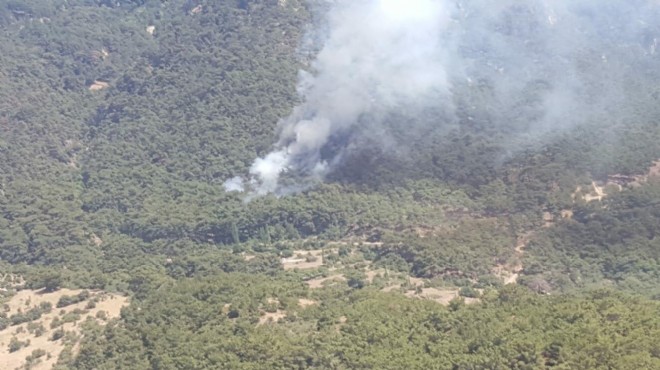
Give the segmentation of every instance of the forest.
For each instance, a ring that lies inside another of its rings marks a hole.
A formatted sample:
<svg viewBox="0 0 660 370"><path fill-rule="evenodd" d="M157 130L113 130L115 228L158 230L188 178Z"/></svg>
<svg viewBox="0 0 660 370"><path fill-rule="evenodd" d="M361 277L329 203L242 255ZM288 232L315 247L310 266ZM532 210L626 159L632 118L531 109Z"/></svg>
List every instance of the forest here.
<svg viewBox="0 0 660 370"><path fill-rule="evenodd" d="M371 127L357 128L350 135L360 141L345 152L340 166L326 177L288 195L269 194L246 201L245 193L224 191L225 180L248 173L254 160L267 154L278 139L277 123L302 102L296 86L300 71L310 67L317 49L300 47L328 4L320 0L0 0L0 304L9 307L22 290L49 293L76 290L53 304L26 304L19 314L0 313L0 351L16 352L25 344L34 357L22 358L20 368L39 368L47 362L38 347L18 341L18 325L37 325L42 315L79 304L82 314L91 295L106 292L128 298L118 318L85 322L77 345L64 333L52 340L69 346L52 362L60 369L660 369L660 103L660 56L627 45L608 56L622 64L623 113L602 115L545 136L515 135L537 118L533 107L553 82L538 77L505 109L495 103L495 80L455 86L456 125L440 126L441 117L432 108L412 117L404 109L390 116L382 125L400 151L366 136ZM606 72L589 63L600 49L623 41L606 39L592 50L580 50L586 70L594 71L586 91L598 92ZM283 181L296 182L295 173Z"/></svg>

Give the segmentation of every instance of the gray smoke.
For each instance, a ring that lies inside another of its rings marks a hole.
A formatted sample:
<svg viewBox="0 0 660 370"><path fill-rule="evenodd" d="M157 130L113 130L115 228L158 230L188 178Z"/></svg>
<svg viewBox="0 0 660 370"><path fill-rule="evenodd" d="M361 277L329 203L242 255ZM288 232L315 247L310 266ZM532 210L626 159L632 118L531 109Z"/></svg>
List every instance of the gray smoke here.
<svg viewBox="0 0 660 370"><path fill-rule="evenodd" d="M459 1L441 0L340 0L333 3L327 17L324 43L310 69L300 73L299 89L303 103L279 123L280 137L272 152L254 162L250 169L250 188L254 195L285 192L280 180L283 173L292 172L309 179L321 179L341 162L342 151L338 150L328 157L322 155L323 149L335 138L362 124L377 129L388 113L432 106L443 109L441 125L455 125L460 115L497 124L504 122L513 129L512 136L541 136L620 113L626 106L626 85L631 79L631 60L654 60L660 37L658 33L658 1L642 0L631 1L559 0L496 1L486 0ZM234 178L225 185L232 190L242 190L242 182Z"/></svg>

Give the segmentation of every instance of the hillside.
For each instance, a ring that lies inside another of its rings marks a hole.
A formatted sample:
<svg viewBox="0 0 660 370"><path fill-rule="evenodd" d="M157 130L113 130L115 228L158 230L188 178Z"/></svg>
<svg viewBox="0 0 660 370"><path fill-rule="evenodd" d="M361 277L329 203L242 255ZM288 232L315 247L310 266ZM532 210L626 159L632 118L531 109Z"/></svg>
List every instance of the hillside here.
<svg viewBox="0 0 660 370"><path fill-rule="evenodd" d="M310 108L312 93L302 94L307 70L312 78L331 36L310 32L326 26L329 2L293 0L112 0L0 0L0 301L10 309L0 314L0 353L9 353L9 341L31 344L13 352L12 364L26 368L97 369L187 368L290 369L660 368L660 348L657 344L660 303L660 125L659 55L654 52L660 32L653 22L658 7L638 0L644 18L629 26L636 11L619 2L600 12L585 1L577 17L586 43L560 49L553 42L571 35L555 30L536 5L498 7L500 18L485 23L485 11L465 12L455 18L476 30L486 23L497 31L486 37L479 33L452 40L470 77L446 74L452 84L450 101L420 99L381 109L383 102L357 115L356 122L331 135L309 158L325 160L330 169L324 177L310 177L309 161L298 159L279 179L284 192L259 196L224 189L226 179L249 177L255 161L296 141L287 135L287 122ZM59 342L30 332L46 319L72 314L53 308L17 324L12 317L60 294L77 295L83 290L120 299L106 320L91 319L101 310L77 302L78 315L70 336ZM577 95L558 96L572 72L580 82ZM505 56L493 46L501 43L521 46ZM513 67L533 59L533 67L493 70L494 63ZM610 15L626 8L620 19ZM550 25L534 23L538 16Z"/></svg>

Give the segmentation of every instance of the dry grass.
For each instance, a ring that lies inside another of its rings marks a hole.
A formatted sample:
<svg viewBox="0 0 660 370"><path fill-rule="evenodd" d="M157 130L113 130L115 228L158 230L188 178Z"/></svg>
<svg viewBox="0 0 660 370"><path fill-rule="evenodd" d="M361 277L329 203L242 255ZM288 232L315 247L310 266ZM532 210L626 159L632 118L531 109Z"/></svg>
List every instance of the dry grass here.
<svg viewBox="0 0 660 370"><path fill-rule="evenodd" d="M96 80L94 83L89 86L89 90L92 91L97 91L108 88L110 86L108 82L107 82Z"/></svg>
<svg viewBox="0 0 660 370"><path fill-rule="evenodd" d="M660 177L660 160L656 161L655 161L652 166L651 166L647 175L647 179L648 181L648 177Z"/></svg>
<svg viewBox="0 0 660 370"><path fill-rule="evenodd" d="M388 286L382 289L381 291L384 292L391 292L397 290L398 290L401 288L401 284L397 284L389 286Z"/></svg>
<svg viewBox="0 0 660 370"><path fill-rule="evenodd" d="M286 311L278 310L275 312L262 312L262 316L259 318L259 322L258 325L263 325L269 323L276 323L281 319L285 318L287 315Z"/></svg>
<svg viewBox="0 0 660 370"><path fill-rule="evenodd" d="M303 308L311 306L318 305L318 301L308 299L300 298L298 301L298 305Z"/></svg>
<svg viewBox="0 0 660 370"><path fill-rule="evenodd" d="M49 341L54 330L50 328L50 324L55 318L60 316L60 311L71 312L78 309L83 311L78 321L61 325L65 331L72 332L79 336L81 335L80 324L89 318L103 324L104 322L96 318L96 314L101 311L105 311L108 319L119 317L121 308L128 304L128 298L109 294L100 291L92 292L90 298L98 298L99 301L93 309L86 309L87 301L82 302L59 309L55 307L59 299L65 295L78 295L80 290L62 289L56 292L43 294L33 290L21 290L6 304L9 308L8 316L20 311L24 312L44 302L48 302L53 305L53 309L50 313L42 315L40 319L32 322L43 325L45 332L39 337L29 333L27 329L28 323L12 326L0 332L0 369L14 369L23 365L27 356L37 349L42 349L47 353L38 364L34 365L31 369L52 369L65 345L62 339L55 341ZM10 354L7 346L13 336L22 341L30 340L30 345ZM79 340L73 347L73 354L77 353ZM17 330L22 332L17 334Z"/></svg>
<svg viewBox="0 0 660 370"><path fill-rule="evenodd" d="M337 274L339 275L334 275L327 277L308 280L307 283L310 289L318 289L323 288L326 284L328 282L342 282L346 281L346 278L341 274Z"/></svg>
<svg viewBox="0 0 660 370"><path fill-rule="evenodd" d="M380 277L385 275L386 271L385 269L380 269L374 270L368 269L366 272L366 276L367 280L370 284L373 283L373 282L376 277Z"/></svg>
<svg viewBox="0 0 660 370"><path fill-rule="evenodd" d="M447 306L453 300L460 297L458 288L445 288L441 289L435 288L424 288L418 293L417 291L413 290L406 292L405 295L410 298L424 299L434 301L440 304ZM480 302L480 299L476 298L471 298L465 297L463 301L467 304L475 304Z"/></svg>
<svg viewBox="0 0 660 370"><path fill-rule="evenodd" d="M309 250L311 251L300 250L294 251L292 258L282 258L281 262L285 270L289 270L298 269L302 270L307 269L314 269L323 266L323 255L333 254L338 251L334 249L329 249L325 250Z"/></svg>
<svg viewBox="0 0 660 370"><path fill-rule="evenodd" d="M565 219L572 219L574 215L574 211L569 209L567 209L561 211L561 217Z"/></svg>
<svg viewBox="0 0 660 370"><path fill-rule="evenodd" d="M444 305L448 305L450 301L458 297L459 298L458 289L447 289L427 288L423 288L419 294L414 290L406 292L405 294L407 297L425 299L434 301Z"/></svg>

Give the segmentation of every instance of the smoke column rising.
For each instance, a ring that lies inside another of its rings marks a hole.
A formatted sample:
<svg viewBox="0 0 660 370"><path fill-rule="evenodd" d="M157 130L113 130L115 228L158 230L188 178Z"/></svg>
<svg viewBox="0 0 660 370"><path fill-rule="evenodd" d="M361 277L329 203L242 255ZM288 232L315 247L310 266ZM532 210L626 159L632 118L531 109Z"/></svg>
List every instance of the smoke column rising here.
<svg viewBox="0 0 660 370"><path fill-rule="evenodd" d="M657 67L656 49L660 39L660 12L657 0L614 0L605 2L593 0L478 0L462 1L440 0L339 0L332 3L324 29L316 32L324 36L323 44L308 72L301 72L298 88L303 102L290 115L279 122L280 137L272 152L253 162L247 187L251 197L272 193L283 194L292 189L282 184L282 173L290 172L307 179L321 179L342 161L342 150L322 155L335 138L360 127L369 135L377 136L375 131L381 128L388 112L411 111L427 103L446 112L434 125L451 125L461 120L446 119L454 116L454 107L471 120L496 124L515 141L517 137L542 137L583 124L606 119L624 121L634 119L624 86L631 81L641 81L641 87L649 78L643 70ZM238 177L224 183L227 191L243 191L243 181Z"/></svg>
<svg viewBox="0 0 660 370"><path fill-rule="evenodd" d="M312 73L301 73L300 89L304 103L295 108L291 116L280 122L281 132L275 151L255 161L250 170L257 196L277 191L280 174L291 169L303 172L313 177L320 178L327 172L329 163L321 158L320 151L332 135L357 124L362 115L398 105L429 93L448 92L448 83L439 42L440 36L450 23L450 10L444 2L432 0L352 0L338 3L329 15L330 34L312 66Z"/></svg>

